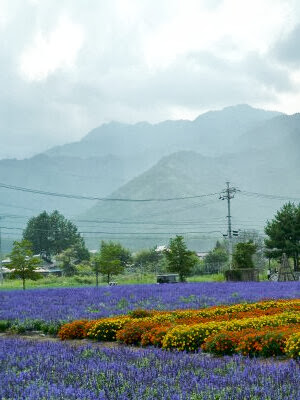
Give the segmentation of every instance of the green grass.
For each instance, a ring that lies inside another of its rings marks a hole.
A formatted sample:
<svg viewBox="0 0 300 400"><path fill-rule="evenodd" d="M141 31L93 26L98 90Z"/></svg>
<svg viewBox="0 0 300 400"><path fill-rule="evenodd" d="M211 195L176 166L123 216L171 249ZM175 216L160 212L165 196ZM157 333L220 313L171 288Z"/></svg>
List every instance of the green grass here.
<svg viewBox="0 0 300 400"><path fill-rule="evenodd" d="M220 274L202 275L189 277L187 280L189 282L222 282L226 279L224 279L224 275L220 273Z"/></svg>
<svg viewBox="0 0 300 400"><path fill-rule="evenodd" d="M95 286L95 276L81 276L65 277L49 276L36 281L26 280L26 289L41 288L77 287L88 286ZM139 284L156 283L156 274L126 274L117 276L112 278L112 281L116 281L118 285L127 284ZM215 274L213 275L205 275L189 277L187 282L220 282L225 280L222 274ZM13 279L15 280L5 279L2 285L0 283L0 290L7 290L22 289L22 284L21 280ZM99 285L106 286L106 282L99 280Z"/></svg>

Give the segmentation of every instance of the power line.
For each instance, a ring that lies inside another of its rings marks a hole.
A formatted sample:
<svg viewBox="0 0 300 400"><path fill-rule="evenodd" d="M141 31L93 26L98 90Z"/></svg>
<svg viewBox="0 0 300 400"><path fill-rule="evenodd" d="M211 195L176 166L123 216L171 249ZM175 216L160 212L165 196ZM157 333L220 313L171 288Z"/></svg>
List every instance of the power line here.
<svg viewBox="0 0 300 400"><path fill-rule="evenodd" d="M5 203L1 202L0 201L0 205L4 207L15 208L22 209L30 211L34 211L35 212L39 210L37 209L35 209L21 206L10 204Z"/></svg>
<svg viewBox="0 0 300 400"><path fill-rule="evenodd" d="M149 198L143 199L121 198L114 198L91 196L87 196L67 194L55 192L51 192L22 187L10 185L4 183L0 183L0 187L11 190L19 191L36 194L73 199L83 200L102 201L108 201L131 202L160 202L182 200L200 198L212 196L219 194L217 193L212 193L199 195L178 197L166 198Z"/></svg>
<svg viewBox="0 0 300 400"><path fill-rule="evenodd" d="M115 232L95 231L82 231L78 233L85 234L98 234L117 235L145 235L149 234L162 235L173 235L190 234L194 234L215 233L223 233L219 230L216 230L212 231L190 231L170 232L120 232Z"/></svg>
<svg viewBox="0 0 300 400"><path fill-rule="evenodd" d="M4 183L0 183L0 187L6 189L48 196L61 197L72 199L84 200L101 201L109 201L132 202L160 202L182 200L193 199L214 196L219 194L219 192L204 194L200 195L186 196L182 196L166 198L147 198L143 199L123 198L115 198L92 196L86 196L75 194L70 194L55 192L46 191L35 189L11 185ZM300 197L285 196L255 192L240 190L240 193L246 196L254 196L269 199L300 201ZM24 209L34 211L34 209L10 204L0 203L2 206Z"/></svg>
<svg viewBox="0 0 300 400"><path fill-rule="evenodd" d="M83 222L85 223L106 224L123 224L127 225L136 224L163 225L189 224L200 224L204 223L205 224L209 222L203 221L186 220L176 221L167 222L161 221L154 221L132 220L118 220L120 221L113 220L83 219L72 219L72 221L75 221L79 223ZM219 223L216 221L220 221L224 219L223 217L212 217L211 220L213 220L212 223Z"/></svg>
<svg viewBox="0 0 300 400"><path fill-rule="evenodd" d="M256 192L252 192L246 191L241 190L240 192L241 194L246 196L250 196L268 199L273 200L285 200L296 201L300 201L300 197L297 198L297 197L286 196L270 194Z"/></svg>
<svg viewBox="0 0 300 400"><path fill-rule="evenodd" d="M118 235L124 235L122 234L131 235L137 235L144 234L142 235L153 234L163 234L167 235L171 234L173 235L180 234L184 234L191 233L189 234L210 233L221 233L221 231L215 231L196 231L166 232L117 232L97 231L78 231L79 234L97 234ZM14 227L0 226L0 228L10 230L19 230L23 231L25 229L18 227ZM35 228L32 230L43 232L49 232L49 229L43 229Z"/></svg>
<svg viewBox="0 0 300 400"><path fill-rule="evenodd" d="M133 238L135 240L133 241L140 240L167 240L170 238L167 236L163 237L151 236L137 236ZM203 236L193 236L188 238L188 240L200 240L198 239L205 240L210 240L216 238L216 236L205 236L205 234L201 235ZM98 240L103 239L103 236L87 236L84 238L89 239L93 239ZM120 239L124 240L127 239L131 239L129 235L129 237L120 236L116 235L117 236L112 237L112 239Z"/></svg>

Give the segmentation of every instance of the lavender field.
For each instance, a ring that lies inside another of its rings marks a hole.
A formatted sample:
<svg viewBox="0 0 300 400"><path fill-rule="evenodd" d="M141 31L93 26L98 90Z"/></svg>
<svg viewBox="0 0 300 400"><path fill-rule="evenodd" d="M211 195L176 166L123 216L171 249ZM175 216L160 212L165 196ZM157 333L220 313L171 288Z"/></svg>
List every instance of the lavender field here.
<svg viewBox="0 0 300 400"><path fill-rule="evenodd" d="M261 299L294 298L300 297L300 282L247 282L243 283L194 283L170 285L128 285L112 287L85 288L47 289L38 289L23 291L0 291L0 320L16 320L20 321L33 320L40 320L49 322L70 321L83 318L92 319L114 315L124 314L136 308L153 309L162 310L184 308L198 308L223 304L230 304L242 302L253 302Z"/></svg>
<svg viewBox="0 0 300 400"><path fill-rule="evenodd" d="M73 346L67 343L44 342L38 343L32 341L11 339L0 339L0 399L49 400L76 400L80 399L91 400L159 400L217 400L295 400L300 399L299 375L300 371L299 365L294 361L267 362L257 359L251 359L239 356L218 358L211 358L201 353L193 354L170 352L157 349L137 349L128 347L100 348L89 346Z"/></svg>
<svg viewBox="0 0 300 400"><path fill-rule="evenodd" d="M7 336L3 334L0 338L0 400L17 399L36 400L41 399L130 400L216 400L300 400L300 389L298 383L300 371L299 362L291 360L259 359L237 356L216 358L200 352L196 353L170 352L155 348L145 349L122 346L104 347L96 344L70 343L46 340L30 340ZM14 331L41 329L43 321L47 327L46 333L55 333L61 322L84 318L92 319L105 316L123 314L137 308L155 309L199 308L214 305L256 301L260 299L300 298L300 282L266 282L250 283L196 283L169 285L132 285L112 287L64 289L46 289L22 291L0 291L0 324L8 321L18 329ZM48 330L52 323L54 330Z"/></svg>

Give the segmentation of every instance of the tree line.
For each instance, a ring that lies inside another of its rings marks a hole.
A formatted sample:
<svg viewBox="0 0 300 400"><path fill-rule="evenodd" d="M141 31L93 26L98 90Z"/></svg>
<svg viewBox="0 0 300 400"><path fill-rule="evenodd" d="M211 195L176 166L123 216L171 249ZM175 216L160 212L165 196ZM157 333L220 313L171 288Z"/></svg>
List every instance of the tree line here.
<svg viewBox="0 0 300 400"><path fill-rule="evenodd" d="M109 282L113 276L121 274L127 269L144 269L155 273L164 271L178 274L181 282L185 281L188 276L204 270L207 266L228 264L229 259L226 244L218 241L214 247L201 262L195 253L188 249L183 237L179 235L170 239L169 244L163 252L159 252L155 248L142 250L133 255L118 242L108 241L102 241L96 254L90 254L76 226L56 210L49 214L45 211L37 216L30 219L23 233L23 240L14 242L13 249L10 255L11 262L8 266L12 271L10 275L13 278L21 278L24 290L26 279L39 279L38 269L44 261L50 262L54 256L59 263L64 275L72 276L80 269L88 269L95 274L97 287L100 274ZM271 221L267 221L265 231L267 237L264 241L258 233L245 231L240 233L239 242L235 246L233 257L234 266L252 267L256 265L264 265L265 258L274 259L279 259L284 252L293 260L294 270L299 271L300 237L300 206L290 202L282 206ZM40 257L33 257L36 253Z"/></svg>

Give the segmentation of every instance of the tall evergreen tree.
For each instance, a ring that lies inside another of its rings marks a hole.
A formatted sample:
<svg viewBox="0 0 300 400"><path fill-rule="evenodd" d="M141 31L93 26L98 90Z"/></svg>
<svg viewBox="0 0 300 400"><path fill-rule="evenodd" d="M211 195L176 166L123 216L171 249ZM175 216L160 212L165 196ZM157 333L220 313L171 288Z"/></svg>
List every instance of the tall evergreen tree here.
<svg viewBox="0 0 300 400"><path fill-rule="evenodd" d="M289 202L282 207L277 213L272 221L268 221L264 232L269 236L265 241L266 248L269 249L268 254L269 258L280 258L283 252L289 257L292 257L294 261L294 269L299 270L300 237L300 203L297 207L294 203Z"/></svg>
<svg viewBox="0 0 300 400"><path fill-rule="evenodd" d="M168 264L167 268L169 272L178 273L180 281L183 282L187 279L186 278L191 272L194 266L197 262L193 252L188 250L183 237L183 236L178 235L174 238L170 239L169 246L165 253L167 260Z"/></svg>

